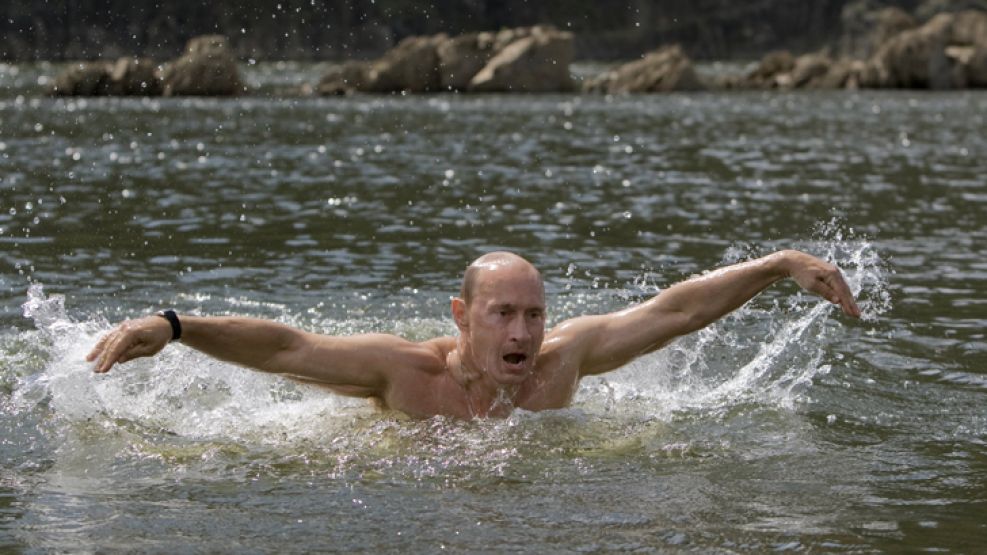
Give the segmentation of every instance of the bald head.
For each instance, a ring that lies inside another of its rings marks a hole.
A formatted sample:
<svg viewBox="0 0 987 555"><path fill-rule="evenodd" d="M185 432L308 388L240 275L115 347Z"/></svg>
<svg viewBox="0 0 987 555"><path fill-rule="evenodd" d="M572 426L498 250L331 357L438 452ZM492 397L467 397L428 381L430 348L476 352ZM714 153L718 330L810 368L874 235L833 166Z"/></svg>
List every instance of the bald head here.
<svg viewBox="0 0 987 555"><path fill-rule="evenodd" d="M468 306L473 299L478 283L486 277L494 274L498 271L507 269L531 272L537 279L542 288L544 287L540 272L529 262L519 255L506 251L495 251L481 256L472 262L465 270L460 296Z"/></svg>

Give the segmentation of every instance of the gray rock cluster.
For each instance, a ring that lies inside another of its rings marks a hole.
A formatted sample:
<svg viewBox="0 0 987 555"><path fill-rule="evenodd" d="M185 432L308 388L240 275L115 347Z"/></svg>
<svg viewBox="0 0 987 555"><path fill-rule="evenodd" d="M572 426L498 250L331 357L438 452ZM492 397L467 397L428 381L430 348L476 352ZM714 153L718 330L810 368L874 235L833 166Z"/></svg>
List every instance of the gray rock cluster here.
<svg viewBox="0 0 987 555"><path fill-rule="evenodd" d="M380 93L401 92L415 93L449 91L490 92L563 92L575 89L568 69L574 57L573 34L545 26L536 26L528 28L507 29L496 32L473 33L450 37L444 34L406 38L380 58L369 62L348 62L327 73L316 87L320 95L331 95L364 92Z"/></svg>
<svg viewBox="0 0 987 555"><path fill-rule="evenodd" d="M844 9L844 35L839 45L840 57L830 56L829 49L796 57L785 51L771 52L748 74L703 81L680 46L667 46L583 82L583 91L610 94L649 93L714 89L762 89L915 88L948 89L987 87L987 11L945 9L959 5L959 0L929 0L922 9L935 12L925 23L899 9L874 6L874 0L861 0ZM578 89L568 70L574 56L573 35L546 25L453 36L444 34L408 37L377 60L345 62L324 75L313 91L323 96L354 93L505 92L566 92ZM149 59L122 58L115 63L91 62L76 64L57 77L51 92L55 95L166 95L234 95L246 92L225 36L212 35L191 39L182 57L159 66ZM987 0L963 0L963 6Z"/></svg>
<svg viewBox="0 0 987 555"><path fill-rule="evenodd" d="M638 60L620 66L601 75L586 81L583 87L585 91L612 94L645 93L704 90L706 87L699 78L690 60L679 45L672 45L650 53Z"/></svg>
<svg viewBox="0 0 987 555"><path fill-rule="evenodd" d="M784 89L799 88L833 89L838 88L891 88L954 89L987 87L987 12L976 10L940 12L923 24L897 8L882 8L859 16L869 24L870 34L857 33L858 28L848 25L848 34L841 43L841 51L863 56L834 58L825 52L807 54L796 58L786 51L767 54L753 71L743 76L724 79L719 85L725 88L757 89L776 88Z"/></svg>
<svg viewBox="0 0 987 555"><path fill-rule="evenodd" d="M235 60L225 37L217 35L209 35L190 39L183 56L161 65L147 58L121 58L114 63L98 62L84 62L72 65L55 78L50 94L57 96L182 96L187 95L210 96L227 96L243 93L244 89Z"/></svg>

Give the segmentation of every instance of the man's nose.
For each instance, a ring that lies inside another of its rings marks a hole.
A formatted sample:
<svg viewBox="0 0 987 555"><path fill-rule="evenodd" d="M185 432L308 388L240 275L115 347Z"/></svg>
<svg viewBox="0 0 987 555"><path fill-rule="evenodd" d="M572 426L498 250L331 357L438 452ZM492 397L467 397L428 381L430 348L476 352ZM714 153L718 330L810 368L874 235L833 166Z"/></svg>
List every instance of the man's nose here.
<svg viewBox="0 0 987 555"><path fill-rule="evenodd" d="M509 327L510 339L521 342L529 340L531 336L523 316L519 316L512 319Z"/></svg>

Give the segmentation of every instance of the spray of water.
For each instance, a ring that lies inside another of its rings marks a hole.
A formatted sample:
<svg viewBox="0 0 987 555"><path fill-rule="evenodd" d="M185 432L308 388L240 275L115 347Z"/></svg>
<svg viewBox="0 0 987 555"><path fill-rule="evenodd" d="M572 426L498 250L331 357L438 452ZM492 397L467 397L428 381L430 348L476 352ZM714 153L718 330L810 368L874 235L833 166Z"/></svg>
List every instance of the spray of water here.
<svg viewBox="0 0 987 555"><path fill-rule="evenodd" d="M838 308L823 299L796 292L785 302L775 301L766 309L760 301L752 302L720 322L633 363L607 377L586 381L579 397L580 402L609 409L616 405L629 405L647 418L666 418L680 410L716 410L747 402L762 403L790 410L799 402L815 378L832 370L833 341L848 337L848 325ZM817 233L819 238L798 247L835 263L842 269L863 313L863 322L873 321L892 307L886 279L888 269L870 242L850 237L837 221L821 226ZM737 253L747 249L727 250L725 263L735 261Z"/></svg>
<svg viewBox="0 0 987 555"><path fill-rule="evenodd" d="M20 406L47 403L55 417L69 426L95 422L187 438L267 444L299 442L318 444L346 443L355 428L367 432L366 426L394 426L392 417L375 416L372 408L363 401L338 397L318 388L251 371L214 360L180 345L171 346L155 358L135 360L106 375L95 375L84 357L100 335L110 327L102 318L77 323L67 316L63 296L45 296L41 285L31 287L23 313L36 323L38 337L50 356L42 372L23 379L13 394ZM574 409L562 412L579 421L581 413L628 422L662 421L681 411L702 411L751 402L791 408L818 375L831 371L831 341L848 333L831 305L814 297L785 294L788 303L755 301L723 321L605 377L586 380L577 395ZM837 263L843 269L854 292L860 296L865 319L873 319L890 307L883 263L869 242L844 237L838 225L824 231L830 235L802 247ZM545 420L523 412L508 422ZM501 436L511 423L486 426ZM432 321L424 323L430 330L443 325ZM371 423L353 427L369 418ZM409 325L398 322L393 329Z"/></svg>
<svg viewBox="0 0 987 555"><path fill-rule="evenodd" d="M171 346L154 358L133 361L105 375L95 375L85 357L100 335L110 328L105 319L80 323L71 321L66 314L63 297L59 295L45 296L42 285L33 285L28 292L28 300L23 306L25 316L33 319L40 333L37 340L46 344L51 357L43 373L33 376L17 389L15 396L21 406L47 401L57 418L68 424L94 421L124 423L146 429L185 437L278 442L288 438L299 440L318 436L348 411L359 410L365 403L328 394L321 390L213 360L180 345Z"/></svg>

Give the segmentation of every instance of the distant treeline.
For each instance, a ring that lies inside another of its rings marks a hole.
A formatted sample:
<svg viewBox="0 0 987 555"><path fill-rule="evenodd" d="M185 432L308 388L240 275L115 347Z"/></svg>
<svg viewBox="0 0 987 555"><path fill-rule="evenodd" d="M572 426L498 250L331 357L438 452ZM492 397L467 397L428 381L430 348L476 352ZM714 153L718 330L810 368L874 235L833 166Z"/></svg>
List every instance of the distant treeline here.
<svg viewBox="0 0 987 555"><path fill-rule="evenodd" d="M547 23L576 34L576 58L600 60L632 58L663 44L680 43L691 57L701 59L753 58L778 47L803 52L832 42L839 36L842 10L849 0L432 0L425 2L410 0L241 0L237 2L141 0L4 0L0 5L0 59L19 61L110 59L131 54L165 60L177 56L190 37L211 33L227 35L236 55L242 59L275 60L334 60L376 57L406 36L445 32L451 34ZM900 0L876 3L912 10L918 1Z"/></svg>

